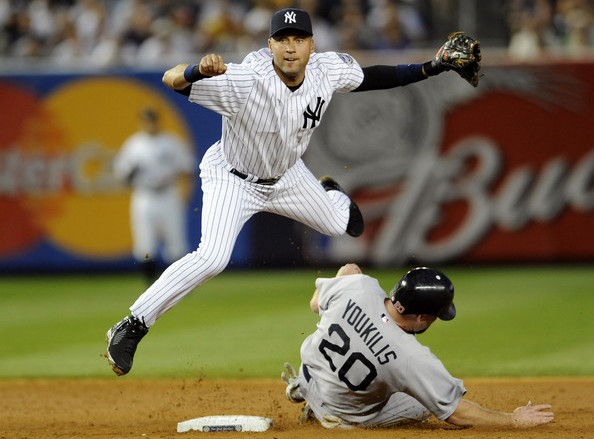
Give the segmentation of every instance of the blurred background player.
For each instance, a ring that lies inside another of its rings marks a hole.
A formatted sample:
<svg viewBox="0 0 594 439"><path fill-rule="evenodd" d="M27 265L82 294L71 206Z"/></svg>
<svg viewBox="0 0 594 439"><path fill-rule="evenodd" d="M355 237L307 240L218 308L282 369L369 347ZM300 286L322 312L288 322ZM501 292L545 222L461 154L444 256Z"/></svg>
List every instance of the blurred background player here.
<svg viewBox="0 0 594 439"><path fill-rule="evenodd" d="M299 421L318 419L325 428L388 427L407 422L425 422L433 414L437 419L459 426L480 426L493 425L513 427L529 427L550 422L554 419L549 405L526 405L507 413L487 409L465 398L466 391L461 380L451 376L442 363L429 349L418 342L415 335L424 332L438 319L449 321L457 315L453 301L455 288L446 275L439 271L425 267L416 268L405 274L387 296L376 279L363 274L357 264L346 264L340 268L335 278L319 278L310 305L313 312L320 315L317 330L304 341L301 347L302 364L298 376L290 364L285 364L288 375L283 371L282 378L287 384L286 395L291 402L307 401Z"/></svg>
<svg viewBox="0 0 594 439"><path fill-rule="evenodd" d="M186 201L181 190L181 179L186 178L194 173L195 161L188 146L184 144L174 135L162 130L158 112L153 107L147 107L140 112L140 130L131 135L124 143L120 151L114 160L114 174L121 180L133 188L130 205L130 222L133 241L133 256L140 265L149 285L158 277L159 269L158 265L159 255L168 265L187 253Z"/></svg>

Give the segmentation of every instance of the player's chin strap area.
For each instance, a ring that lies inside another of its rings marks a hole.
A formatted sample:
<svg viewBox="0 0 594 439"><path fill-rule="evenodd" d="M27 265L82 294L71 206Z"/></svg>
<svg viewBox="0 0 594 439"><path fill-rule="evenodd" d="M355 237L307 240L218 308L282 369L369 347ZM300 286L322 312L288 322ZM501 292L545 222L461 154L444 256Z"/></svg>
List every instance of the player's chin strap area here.
<svg viewBox="0 0 594 439"><path fill-rule="evenodd" d="M252 182L257 184L268 185L273 185L279 181L281 177L270 178L268 179L264 179L242 173L234 168L231 168L229 172L244 180Z"/></svg>

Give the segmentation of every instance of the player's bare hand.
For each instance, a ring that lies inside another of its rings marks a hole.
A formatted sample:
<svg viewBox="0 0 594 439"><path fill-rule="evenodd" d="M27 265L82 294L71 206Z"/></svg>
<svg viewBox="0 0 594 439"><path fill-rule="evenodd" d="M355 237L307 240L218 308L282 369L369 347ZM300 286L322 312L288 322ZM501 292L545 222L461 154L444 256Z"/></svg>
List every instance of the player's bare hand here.
<svg viewBox="0 0 594 439"><path fill-rule="evenodd" d="M552 406L548 404L534 405L530 402L525 406L519 407L515 409L512 415L513 422L515 427L525 428L548 423L554 420L554 415L552 411L549 411Z"/></svg>
<svg viewBox="0 0 594 439"><path fill-rule="evenodd" d="M214 54L210 54L204 56L201 60L199 65L200 71L203 75L210 76L216 76L224 74L226 72L227 68L221 55Z"/></svg>
<svg viewBox="0 0 594 439"><path fill-rule="evenodd" d="M347 275L359 274L363 274L360 268L357 264L351 263L347 264L346 264L339 269L336 275L336 277Z"/></svg>

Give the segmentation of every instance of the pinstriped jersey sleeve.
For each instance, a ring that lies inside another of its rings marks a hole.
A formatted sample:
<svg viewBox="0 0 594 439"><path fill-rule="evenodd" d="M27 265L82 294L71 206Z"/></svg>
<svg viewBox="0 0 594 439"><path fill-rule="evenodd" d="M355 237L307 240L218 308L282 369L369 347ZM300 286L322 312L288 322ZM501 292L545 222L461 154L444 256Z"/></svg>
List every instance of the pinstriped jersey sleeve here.
<svg viewBox="0 0 594 439"><path fill-rule="evenodd" d="M227 67L227 71L221 75L201 80L194 83L189 96L189 101L196 103L224 116L229 117L238 113L245 104L252 91L255 80L255 75L253 71L240 64L229 63Z"/></svg>
<svg viewBox="0 0 594 439"><path fill-rule="evenodd" d="M320 61L326 66L328 78L337 92L349 92L357 88L363 82L363 72L360 66L356 60L346 53L328 52L319 55Z"/></svg>

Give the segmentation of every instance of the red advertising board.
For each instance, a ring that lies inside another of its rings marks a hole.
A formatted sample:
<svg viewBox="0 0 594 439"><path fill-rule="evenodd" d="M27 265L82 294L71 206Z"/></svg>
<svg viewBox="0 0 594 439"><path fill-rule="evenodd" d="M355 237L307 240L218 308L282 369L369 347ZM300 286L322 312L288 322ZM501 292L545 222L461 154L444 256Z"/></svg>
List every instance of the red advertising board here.
<svg viewBox="0 0 594 439"><path fill-rule="evenodd" d="M471 104L459 107L446 117L448 129L443 140L445 154L450 154L474 137L493 148L494 157L490 161L485 158L483 165L493 173L479 192L490 214L484 220L489 226L479 241L465 253L463 259L484 261L497 260L594 260L594 108L594 66L589 65L562 65L516 68L518 75L524 75L532 81L525 88L502 90L493 89ZM445 224L435 233L447 234Z"/></svg>
<svg viewBox="0 0 594 439"><path fill-rule="evenodd" d="M475 89L450 72L413 85L363 97L345 95L334 100L307 155L307 164L318 174L331 173L354 195L366 219L367 228L360 242L345 237L331 240L324 254L328 260L365 260L381 265L403 264L411 261L433 263L458 262L495 262L594 261L594 147L592 138L594 118L594 64L542 64L501 66L485 69L486 76Z"/></svg>

